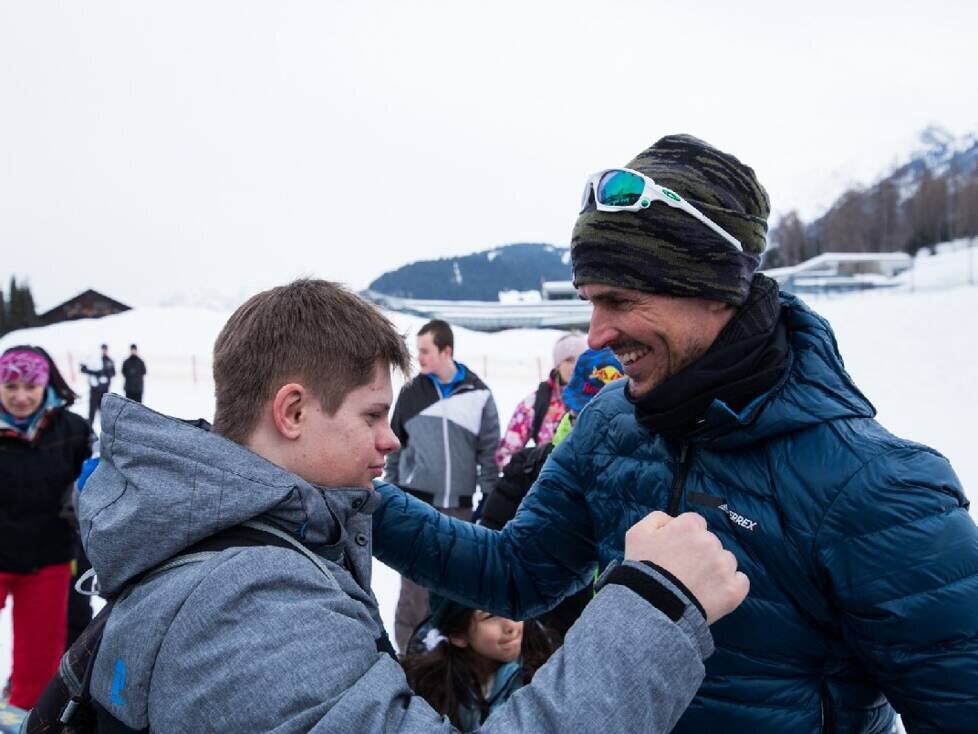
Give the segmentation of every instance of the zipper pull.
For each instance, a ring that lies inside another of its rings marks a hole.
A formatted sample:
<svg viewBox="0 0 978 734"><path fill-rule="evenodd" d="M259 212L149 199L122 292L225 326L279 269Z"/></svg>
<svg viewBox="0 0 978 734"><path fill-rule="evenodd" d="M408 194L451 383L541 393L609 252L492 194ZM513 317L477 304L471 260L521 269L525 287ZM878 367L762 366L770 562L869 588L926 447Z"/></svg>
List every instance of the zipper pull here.
<svg viewBox="0 0 978 734"><path fill-rule="evenodd" d="M670 495L667 513L672 516L677 516L691 459L690 445L689 441L684 440L680 443L679 454L679 465L676 472Z"/></svg>

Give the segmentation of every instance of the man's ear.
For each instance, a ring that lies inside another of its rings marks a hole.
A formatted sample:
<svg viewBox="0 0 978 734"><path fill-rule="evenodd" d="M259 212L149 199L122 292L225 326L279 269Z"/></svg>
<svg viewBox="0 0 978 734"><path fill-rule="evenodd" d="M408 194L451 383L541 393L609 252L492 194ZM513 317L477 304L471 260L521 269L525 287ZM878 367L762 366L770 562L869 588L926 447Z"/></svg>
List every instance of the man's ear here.
<svg viewBox="0 0 978 734"><path fill-rule="evenodd" d="M448 636L450 644L459 648L465 648L469 646L469 642L466 636L459 633L455 633Z"/></svg>
<svg viewBox="0 0 978 734"><path fill-rule="evenodd" d="M279 388L273 398L271 409L273 421L278 432L282 437L292 441L300 437L305 421L307 389L299 383L288 383Z"/></svg>
<svg viewBox="0 0 978 734"><path fill-rule="evenodd" d="M705 299L710 312L716 313L725 311L734 308L731 304L721 301L709 299Z"/></svg>

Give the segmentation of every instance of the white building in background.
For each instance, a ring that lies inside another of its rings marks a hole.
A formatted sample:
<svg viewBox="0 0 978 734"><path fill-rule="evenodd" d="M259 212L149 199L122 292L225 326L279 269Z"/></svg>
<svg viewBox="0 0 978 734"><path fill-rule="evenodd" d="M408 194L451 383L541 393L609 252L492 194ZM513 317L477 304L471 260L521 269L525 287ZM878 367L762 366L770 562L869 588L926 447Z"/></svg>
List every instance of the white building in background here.
<svg viewBox="0 0 978 734"><path fill-rule="evenodd" d="M415 315L431 319L441 319L465 328L490 332L516 328L586 329L590 321L592 307L589 303L581 300L567 301L548 301L537 298L536 302L521 300L512 302L462 301L410 299L395 297L366 290L362 295L369 300L386 309Z"/></svg>
<svg viewBox="0 0 978 734"><path fill-rule="evenodd" d="M515 328L588 329L592 308L589 303L580 299L577 290L571 281L543 281L540 291L501 291L497 302L409 299L366 290L362 295L383 308L431 319L441 319L466 328L489 332ZM840 292L907 285L907 273L912 273L913 259L904 252L891 253L826 253L794 266L763 271L776 280L784 290L802 293L819 293Z"/></svg>

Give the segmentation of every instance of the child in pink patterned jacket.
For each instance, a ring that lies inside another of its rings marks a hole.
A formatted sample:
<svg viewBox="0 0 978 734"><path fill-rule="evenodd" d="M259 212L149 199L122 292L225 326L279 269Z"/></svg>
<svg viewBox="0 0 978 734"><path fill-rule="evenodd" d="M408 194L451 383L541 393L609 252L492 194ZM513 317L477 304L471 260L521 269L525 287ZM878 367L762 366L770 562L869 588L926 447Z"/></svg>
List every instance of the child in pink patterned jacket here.
<svg viewBox="0 0 978 734"><path fill-rule="evenodd" d="M500 470L508 463L513 454L525 447L532 438L536 446L546 443L552 439L558 425L566 410L561 395L562 390L572 376L577 359L587 348L586 338L580 333L570 332L558 339L553 348L553 366L546 381L540 383L536 391L528 395L518 405L503 434L494 456L495 461ZM537 410L543 410L543 415L538 417Z"/></svg>

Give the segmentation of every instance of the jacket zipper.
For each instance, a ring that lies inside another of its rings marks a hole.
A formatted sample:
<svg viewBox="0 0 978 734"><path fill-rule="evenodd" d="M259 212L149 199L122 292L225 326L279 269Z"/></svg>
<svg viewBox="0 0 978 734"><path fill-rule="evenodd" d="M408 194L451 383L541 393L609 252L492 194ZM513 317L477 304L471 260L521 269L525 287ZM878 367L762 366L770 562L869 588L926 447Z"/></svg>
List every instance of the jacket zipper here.
<svg viewBox="0 0 978 734"><path fill-rule="evenodd" d="M821 684L822 731L826 734L835 734L837 728L834 704L827 682L823 680Z"/></svg>
<svg viewBox="0 0 978 734"><path fill-rule="evenodd" d="M444 499L442 505L446 509L450 507L451 477L451 460L449 447L448 428L448 422L447 417L443 412L442 420L443 426L443 439L446 471L445 476L445 490ZM445 400L449 396L444 396L441 391L440 387L435 386L439 396L439 400Z"/></svg>
<svg viewBox="0 0 978 734"><path fill-rule="evenodd" d="M670 516L677 516L684 488L685 483L692 460L692 453L689 441L682 441L680 445L679 454L679 467L674 479L672 487L667 511Z"/></svg>

